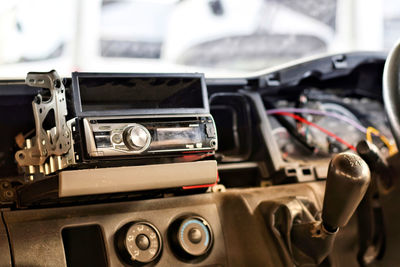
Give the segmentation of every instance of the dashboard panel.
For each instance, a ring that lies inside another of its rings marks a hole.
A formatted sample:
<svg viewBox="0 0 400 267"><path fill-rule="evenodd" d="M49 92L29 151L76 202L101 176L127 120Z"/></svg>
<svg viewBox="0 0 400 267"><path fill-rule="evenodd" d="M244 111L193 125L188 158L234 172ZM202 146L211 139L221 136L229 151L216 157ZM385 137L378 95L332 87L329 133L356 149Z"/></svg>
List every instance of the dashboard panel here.
<svg viewBox="0 0 400 267"><path fill-rule="evenodd" d="M264 220L262 212L259 208L260 203L264 203L295 194L299 197L306 197L320 207L322 202L321 196L318 192L324 184L314 185L304 184L299 187L274 187L262 189L231 190L225 193L207 194L130 202L113 203L34 210L11 211L3 211L3 217L8 229L13 255L13 264L19 266L77 266L73 259L68 257L66 239L63 235L68 229L98 225L102 238L96 239L92 238L88 240L82 239L90 229L84 228L74 238L80 238L80 249L85 251L85 247L99 247L104 246L104 262L98 262L100 257L86 258L86 266L123 266L127 264L121 256L115 243L117 233L124 225L134 222L149 222L157 228L161 237L162 249L159 257L155 263L161 266L241 266L245 265L260 266L282 266L287 264L290 258L285 258L285 252L271 240L277 237L269 231L267 226L269 222ZM194 215L202 217L208 221L213 233L213 244L209 254L204 258L184 259L178 255L169 235L168 230L176 219L188 215Z"/></svg>

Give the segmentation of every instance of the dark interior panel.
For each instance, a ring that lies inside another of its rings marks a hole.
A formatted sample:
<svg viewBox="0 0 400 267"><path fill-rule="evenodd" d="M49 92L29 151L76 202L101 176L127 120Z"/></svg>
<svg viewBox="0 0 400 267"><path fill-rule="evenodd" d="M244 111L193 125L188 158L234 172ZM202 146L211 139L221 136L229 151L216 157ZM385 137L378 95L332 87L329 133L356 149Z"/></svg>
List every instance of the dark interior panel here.
<svg viewBox="0 0 400 267"><path fill-rule="evenodd" d="M83 253L77 249L81 246L88 245L98 247L94 251L90 249L90 253L101 254L101 246L105 246L106 257L108 261L107 266L121 266L125 264L121 258L115 244L116 234L121 227L132 222L149 222L157 228L161 235L163 247L159 261L160 266L192 266L217 265L226 266L226 254L224 236L216 203L211 194L206 196L197 196L145 201L95 205L37 210L8 212L4 214L10 234L11 243L13 249L14 261L17 266L65 266L70 260L73 264L75 253ZM168 242L168 228L175 219L188 214L193 214L203 217L209 222L213 232L214 244L208 256L200 262L183 261L177 258ZM102 228L104 245L99 234ZM82 238L92 236L92 238L83 241ZM100 256L98 260L104 262L104 257ZM44 255L41 257L31 257L31 255ZM74 244L79 247L70 248ZM24 226L30 225L29 230ZM20 243L21 238L26 241ZM43 247L42 243L49 244Z"/></svg>
<svg viewBox="0 0 400 267"><path fill-rule="evenodd" d="M89 225L85 226L66 227L62 231L62 236L65 253L66 260L69 267L87 266L96 266L103 267L108 266L105 249L103 237L101 227L98 225Z"/></svg>

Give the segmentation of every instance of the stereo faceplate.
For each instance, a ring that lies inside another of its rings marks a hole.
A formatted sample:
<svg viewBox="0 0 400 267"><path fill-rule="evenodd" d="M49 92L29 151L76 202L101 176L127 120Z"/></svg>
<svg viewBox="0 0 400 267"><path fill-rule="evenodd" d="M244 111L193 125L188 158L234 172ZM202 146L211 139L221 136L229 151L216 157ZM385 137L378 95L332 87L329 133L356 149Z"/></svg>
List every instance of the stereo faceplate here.
<svg viewBox="0 0 400 267"><path fill-rule="evenodd" d="M98 117L84 118L83 123L88 157L108 157L113 156L165 154L180 152L185 153L207 151L215 151L217 148L217 139L215 125L212 116L208 115L193 117L164 117L157 116L156 118L130 117L121 118L115 117L100 118Z"/></svg>

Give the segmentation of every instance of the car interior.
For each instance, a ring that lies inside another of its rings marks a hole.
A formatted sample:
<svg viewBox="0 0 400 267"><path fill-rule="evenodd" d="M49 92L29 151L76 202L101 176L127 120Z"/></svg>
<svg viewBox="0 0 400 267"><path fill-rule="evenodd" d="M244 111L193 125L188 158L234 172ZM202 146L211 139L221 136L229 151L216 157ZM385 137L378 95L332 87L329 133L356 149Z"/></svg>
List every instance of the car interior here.
<svg viewBox="0 0 400 267"><path fill-rule="evenodd" d="M361 51L326 53L293 61L243 75L207 75L201 67L198 71L89 71L77 69L66 75L55 67L46 71L29 70L23 78L0 78L0 266L290 266L398 266L400 261L400 213L400 159L398 149L400 142L400 41L389 52ZM213 45L220 47L227 40L218 39L195 45L180 58L208 64L217 58ZM239 43L251 46L258 42L277 46L282 41L276 34L272 39L265 35L243 39ZM209 8L219 17L223 11L221 1L210 1ZM208 57L202 57L199 48L210 49ZM301 44L302 36L291 41ZM226 53L222 60L232 60ZM229 40L238 44L236 37Z"/></svg>

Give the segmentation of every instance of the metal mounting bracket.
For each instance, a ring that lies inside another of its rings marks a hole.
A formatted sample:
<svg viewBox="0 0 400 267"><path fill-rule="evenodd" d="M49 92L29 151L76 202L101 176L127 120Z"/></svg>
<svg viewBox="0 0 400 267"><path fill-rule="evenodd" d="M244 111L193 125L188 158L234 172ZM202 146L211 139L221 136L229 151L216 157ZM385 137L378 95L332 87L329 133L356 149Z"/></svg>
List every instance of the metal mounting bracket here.
<svg viewBox="0 0 400 267"><path fill-rule="evenodd" d="M27 173L31 175L37 173L42 173L46 175L53 172L64 168L70 164L71 160L69 158L71 155L72 137L71 130L66 121L67 110L65 94L65 88L59 76L55 70L48 72L32 72L28 73L25 82L29 86L47 89L51 92L47 100L40 94L37 95L32 103L33 112L35 123L36 136L34 138L25 140L25 148L19 151L15 154L15 158L20 167L28 167ZM44 128L45 120L47 129ZM64 156L68 154L68 159Z"/></svg>

